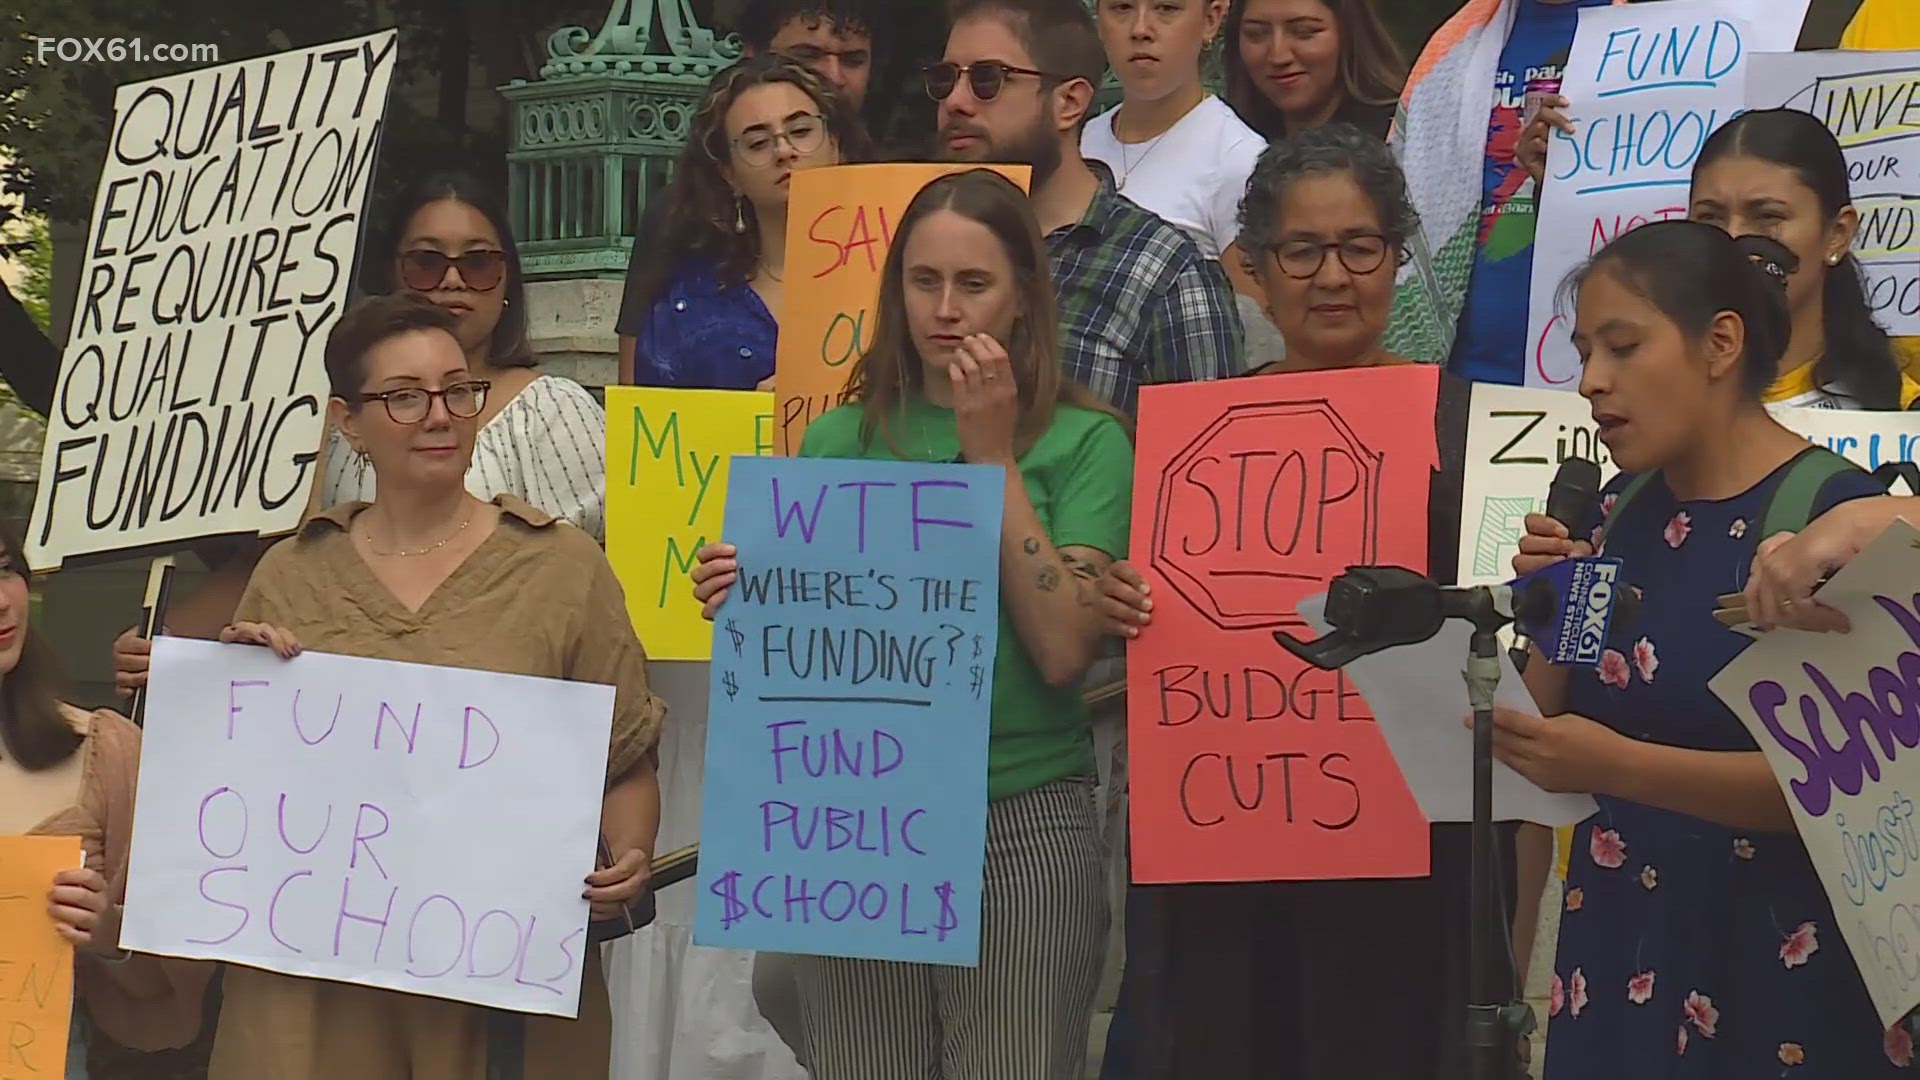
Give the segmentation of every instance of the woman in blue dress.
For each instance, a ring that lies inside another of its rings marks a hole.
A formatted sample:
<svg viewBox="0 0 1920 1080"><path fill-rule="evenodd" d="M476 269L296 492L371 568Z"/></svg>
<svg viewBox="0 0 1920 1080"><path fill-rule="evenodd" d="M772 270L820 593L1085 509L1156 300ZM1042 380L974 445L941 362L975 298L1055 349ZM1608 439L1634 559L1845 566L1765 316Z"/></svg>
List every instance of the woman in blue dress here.
<svg viewBox="0 0 1920 1080"><path fill-rule="evenodd" d="M1632 231L1602 251L1580 278L1575 340L1584 362L1580 389L1622 474L1606 486L1600 514L1572 533L1548 517L1531 516L1514 565L1520 573L1598 549L1624 561L1623 577L1644 599L1630 649L1609 649L1596 669L1529 667L1527 683L1546 718L1497 709L1495 753L1547 790L1593 792L1599 813L1579 827L1568 877L1551 997L1546 1080L1746 1080L1775 1076L1845 1080L1906 1076L1913 1049L1903 1029L1884 1032L1766 760L1738 718L1710 691L1709 682L1749 640L1714 620L1715 598L1744 586L1769 500L1808 443L1773 420L1761 402L1791 330L1778 270L1748 261L1756 246L1704 224L1676 220ZM1864 472L1848 469L1821 485L1812 512L1885 491ZM1603 534L1600 523L1636 473L1650 475Z"/></svg>
<svg viewBox="0 0 1920 1080"><path fill-rule="evenodd" d="M635 241L652 249L646 263L636 258L617 331L634 340L630 382L638 385L747 390L764 387L772 377L784 275L789 185L792 172L864 158L865 132L848 103L809 70L776 54L746 58L716 75L694 115L657 227Z"/></svg>

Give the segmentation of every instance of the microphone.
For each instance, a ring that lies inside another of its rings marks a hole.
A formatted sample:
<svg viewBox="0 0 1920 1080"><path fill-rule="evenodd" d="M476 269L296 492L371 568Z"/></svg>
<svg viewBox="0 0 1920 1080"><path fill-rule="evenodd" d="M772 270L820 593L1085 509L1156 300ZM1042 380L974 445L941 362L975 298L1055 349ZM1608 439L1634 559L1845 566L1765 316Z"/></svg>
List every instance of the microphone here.
<svg viewBox="0 0 1920 1080"><path fill-rule="evenodd" d="M1597 511L1600 485L1600 468L1595 462L1573 457L1562 461L1549 487L1544 514L1560 523L1570 533ZM1523 673L1530 658L1529 645L1533 634L1516 619L1516 636L1510 655L1517 671ZM1597 653L1593 659L1596 664L1599 658Z"/></svg>
<svg viewBox="0 0 1920 1080"><path fill-rule="evenodd" d="M1638 618L1640 597L1620 579L1621 560L1613 558L1588 557L1563 560L1510 583L1516 632L1530 639L1550 665L1595 667L1605 651L1631 633Z"/></svg>

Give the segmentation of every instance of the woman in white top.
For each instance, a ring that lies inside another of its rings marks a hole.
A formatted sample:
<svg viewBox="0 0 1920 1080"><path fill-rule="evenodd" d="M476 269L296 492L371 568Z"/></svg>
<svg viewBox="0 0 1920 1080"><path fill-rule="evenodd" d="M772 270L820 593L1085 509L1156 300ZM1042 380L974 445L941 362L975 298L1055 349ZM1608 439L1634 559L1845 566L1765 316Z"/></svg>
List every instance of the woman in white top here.
<svg viewBox="0 0 1920 1080"><path fill-rule="evenodd" d="M1248 369L1279 359L1279 335L1257 307L1258 290L1237 247L1239 203L1254 165L1267 143L1227 105L1204 88L1201 57L1218 33L1228 5L1226 0L1097 0L1097 24L1108 60L1125 90L1121 105L1086 122L1081 139L1081 155L1109 166L1121 195L1190 233L1205 253L1220 260L1234 284L1247 334Z"/></svg>
<svg viewBox="0 0 1920 1080"><path fill-rule="evenodd" d="M603 409L583 387L569 379L540 373L526 341L526 302L518 252L500 206L479 182L464 173L441 173L418 183L399 204L384 274L372 274L376 292L415 291L456 314L458 338L473 373L491 384L465 486L482 500L505 492L569 521L604 543L605 418ZM329 439L320 505L372 500L375 493L373 472L347 448L337 432Z"/></svg>

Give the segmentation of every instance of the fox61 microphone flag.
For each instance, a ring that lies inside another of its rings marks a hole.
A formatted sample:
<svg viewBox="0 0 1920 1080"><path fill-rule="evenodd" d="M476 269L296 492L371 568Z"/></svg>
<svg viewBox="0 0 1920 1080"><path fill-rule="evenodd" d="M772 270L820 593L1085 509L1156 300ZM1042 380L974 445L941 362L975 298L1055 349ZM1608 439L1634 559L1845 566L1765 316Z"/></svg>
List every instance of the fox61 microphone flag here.
<svg viewBox="0 0 1920 1080"><path fill-rule="evenodd" d="M1631 604L1631 592L1620 579L1622 563L1618 558L1588 557L1562 560L1513 582L1517 627L1528 634L1548 662L1555 665L1597 666L1624 606Z"/></svg>

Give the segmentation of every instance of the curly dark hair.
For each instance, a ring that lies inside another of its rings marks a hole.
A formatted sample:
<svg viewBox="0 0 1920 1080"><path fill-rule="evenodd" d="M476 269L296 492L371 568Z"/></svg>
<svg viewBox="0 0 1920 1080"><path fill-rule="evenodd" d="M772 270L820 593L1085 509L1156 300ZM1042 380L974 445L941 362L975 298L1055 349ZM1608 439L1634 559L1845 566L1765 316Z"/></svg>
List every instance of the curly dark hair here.
<svg viewBox="0 0 1920 1080"><path fill-rule="evenodd" d="M1250 176L1240 207L1240 247L1251 256L1273 243L1279 227L1280 205L1289 186L1304 176L1348 172L1376 209L1384 238L1398 252L1417 230L1420 221L1409 197L1405 176L1386 144L1350 124L1337 122L1306 130L1273 143L1263 152Z"/></svg>
<svg viewBox="0 0 1920 1080"><path fill-rule="evenodd" d="M880 22L874 17L873 0L746 0L734 22L744 44L755 53L767 52L774 38L784 26L797 19L816 20L828 23L842 34L864 33L871 36Z"/></svg>
<svg viewBox="0 0 1920 1080"><path fill-rule="evenodd" d="M673 180L663 192L664 209L655 243L659 254L645 264L631 294L644 311L688 258L702 258L715 264L717 281L723 288L746 284L762 253L752 205L740 206L721 172L731 153L724 122L732 105L750 88L779 83L794 84L818 105L828 133L838 145L843 163L868 159L868 135L847 100L806 68L781 56L767 54L745 58L716 74L689 125L689 136L675 165ZM743 213L748 223L743 232L735 230L735 213Z"/></svg>

